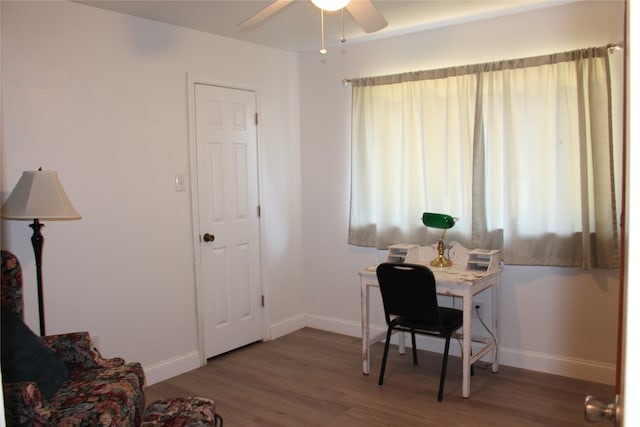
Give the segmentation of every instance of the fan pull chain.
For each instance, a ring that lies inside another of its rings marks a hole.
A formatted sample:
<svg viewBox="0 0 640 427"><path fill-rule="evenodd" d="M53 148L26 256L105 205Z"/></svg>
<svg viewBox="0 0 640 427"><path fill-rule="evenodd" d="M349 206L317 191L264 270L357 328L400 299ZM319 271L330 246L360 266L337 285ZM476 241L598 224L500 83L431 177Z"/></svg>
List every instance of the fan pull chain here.
<svg viewBox="0 0 640 427"><path fill-rule="evenodd" d="M346 42L344 27L344 8L341 9L342 28L342 35L340 39L341 44Z"/></svg>
<svg viewBox="0 0 640 427"><path fill-rule="evenodd" d="M326 54L327 52L326 48L325 50L324 38L325 40L324 31L324 11L323 9L319 9L321 10L321 46L320 53L322 54Z"/></svg>

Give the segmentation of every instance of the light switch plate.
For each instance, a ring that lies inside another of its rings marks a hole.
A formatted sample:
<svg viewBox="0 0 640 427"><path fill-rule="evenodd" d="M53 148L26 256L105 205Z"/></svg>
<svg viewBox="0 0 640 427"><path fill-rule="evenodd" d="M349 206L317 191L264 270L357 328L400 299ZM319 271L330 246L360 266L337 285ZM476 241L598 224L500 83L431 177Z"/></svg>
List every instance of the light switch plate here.
<svg viewBox="0 0 640 427"><path fill-rule="evenodd" d="M175 177L175 191L178 192L184 192L185 190L185 175L183 174L176 174Z"/></svg>

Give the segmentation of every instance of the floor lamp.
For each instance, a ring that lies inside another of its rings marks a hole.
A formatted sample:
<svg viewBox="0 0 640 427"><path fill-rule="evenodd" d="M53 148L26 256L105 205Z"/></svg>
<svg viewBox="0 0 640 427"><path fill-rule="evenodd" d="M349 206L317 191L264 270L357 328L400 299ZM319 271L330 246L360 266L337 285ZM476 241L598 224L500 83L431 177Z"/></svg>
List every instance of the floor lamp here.
<svg viewBox="0 0 640 427"><path fill-rule="evenodd" d="M29 220L34 222L28 226L34 230L31 239L34 251L36 270L40 330L40 336L46 335L45 324L42 279L42 249L44 238L40 230L44 225L39 220L75 220L81 218L80 214L73 207L62 186L55 171L43 171L40 167L39 171L25 171L9 196L1 208L1 218L13 220Z"/></svg>

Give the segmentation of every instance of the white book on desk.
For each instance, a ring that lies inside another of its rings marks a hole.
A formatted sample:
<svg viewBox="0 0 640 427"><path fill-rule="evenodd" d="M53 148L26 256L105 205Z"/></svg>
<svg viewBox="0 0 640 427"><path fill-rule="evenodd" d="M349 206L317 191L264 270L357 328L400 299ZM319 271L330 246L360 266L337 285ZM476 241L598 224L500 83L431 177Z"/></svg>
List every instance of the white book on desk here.
<svg viewBox="0 0 640 427"><path fill-rule="evenodd" d="M500 269L500 250L492 250L476 249L469 252L467 264L467 269L472 270L478 270L490 272Z"/></svg>
<svg viewBox="0 0 640 427"><path fill-rule="evenodd" d="M416 263L419 259L419 246L415 244L395 244L389 246L387 255L386 262L401 263Z"/></svg>

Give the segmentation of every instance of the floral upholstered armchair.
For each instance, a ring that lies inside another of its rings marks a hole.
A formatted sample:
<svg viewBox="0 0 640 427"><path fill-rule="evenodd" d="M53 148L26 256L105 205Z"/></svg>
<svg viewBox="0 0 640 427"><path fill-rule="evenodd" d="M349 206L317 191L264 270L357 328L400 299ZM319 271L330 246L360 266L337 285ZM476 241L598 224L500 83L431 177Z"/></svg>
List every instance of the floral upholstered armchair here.
<svg viewBox="0 0 640 427"><path fill-rule="evenodd" d="M122 358L104 359L93 346L88 331L42 337L35 335L23 322L22 274L19 262L12 253L2 250L1 255L2 276L1 280L2 326L1 344L2 354L2 374L5 410L8 425L51 426L136 426L141 424L144 406L144 371L139 363L126 364Z"/></svg>

